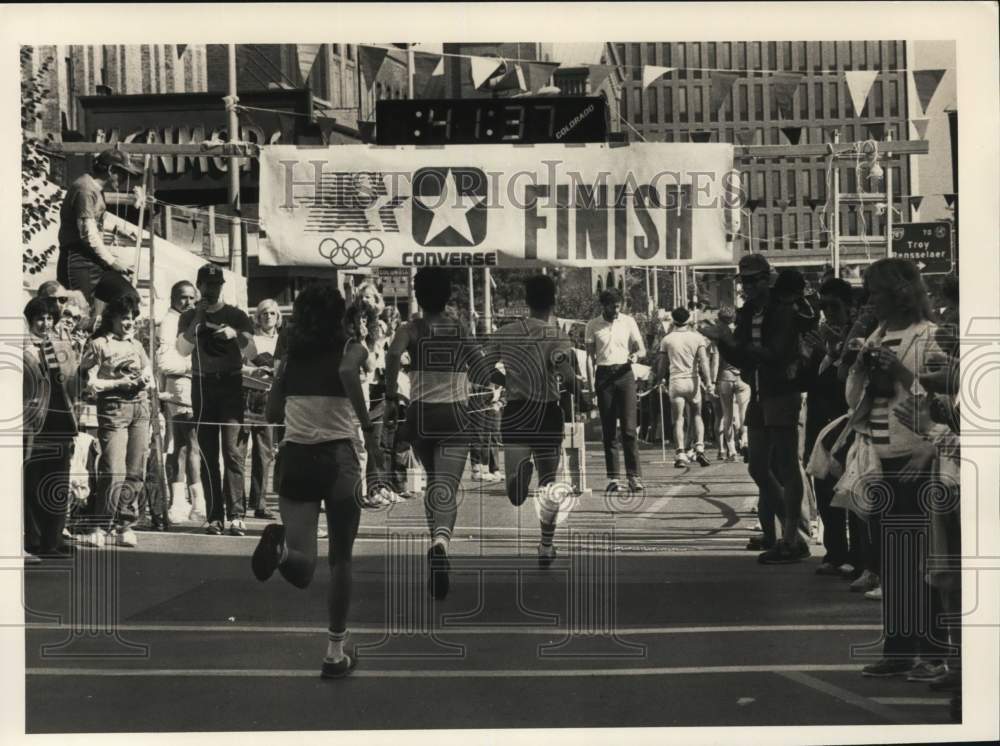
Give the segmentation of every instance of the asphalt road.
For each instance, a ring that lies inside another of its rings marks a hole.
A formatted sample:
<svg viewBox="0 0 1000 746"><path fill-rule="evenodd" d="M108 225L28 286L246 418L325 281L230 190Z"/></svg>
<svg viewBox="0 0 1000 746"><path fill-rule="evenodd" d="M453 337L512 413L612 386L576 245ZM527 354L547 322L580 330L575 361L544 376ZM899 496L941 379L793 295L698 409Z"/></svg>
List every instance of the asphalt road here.
<svg viewBox="0 0 1000 746"><path fill-rule="evenodd" d="M557 533L558 560L543 572L534 560L538 528L532 505L512 508L499 485L465 482L453 546L453 587L447 600L431 603L425 589L426 530L421 503L408 502L364 515L356 552L350 642L360 662L346 681L324 682L317 676L325 648L326 569L320 567L310 589L296 590L276 576L263 585L250 575L249 558L264 522L249 520L249 537L209 537L198 531L142 534L137 549L79 550L73 560L25 571L27 733L645 726L948 724L947 697L915 682L862 679L859 669L879 655L880 606L848 591L845 581L814 575L823 548L798 566L763 567L743 548L754 522L754 490L742 463L683 470L657 463L659 450L644 454L646 494L629 499L587 495L578 500ZM588 462L591 486L604 487L600 458L592 449Z"/></svg>

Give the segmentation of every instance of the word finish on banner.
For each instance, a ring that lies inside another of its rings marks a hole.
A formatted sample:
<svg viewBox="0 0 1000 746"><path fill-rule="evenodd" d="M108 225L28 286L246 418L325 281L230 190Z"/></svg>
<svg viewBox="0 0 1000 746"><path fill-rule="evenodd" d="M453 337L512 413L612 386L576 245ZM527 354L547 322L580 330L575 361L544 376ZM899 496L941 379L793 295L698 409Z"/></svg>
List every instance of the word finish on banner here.
<svg viewBox="0 0 1000 746"><path fill-rule="evenodd" d="M261 148L260 216L267 236L261 247L261 264L347 267L496 266L556 265L575 266L628 265L639 266L732 263L732 249L726 235L737 232L741 193L731 145L643 143L626 146L590 145L469 146L439 147L344 145L324 149L271 146Z"/></svg>

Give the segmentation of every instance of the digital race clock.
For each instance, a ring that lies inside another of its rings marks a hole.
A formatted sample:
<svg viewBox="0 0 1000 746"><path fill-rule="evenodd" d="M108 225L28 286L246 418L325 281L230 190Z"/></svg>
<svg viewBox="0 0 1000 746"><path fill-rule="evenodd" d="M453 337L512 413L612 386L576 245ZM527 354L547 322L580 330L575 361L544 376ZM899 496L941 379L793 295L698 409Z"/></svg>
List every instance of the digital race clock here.
<svg viewBox="0 0 1000 746"><path fill-rule="evenodd" d="M433 100L385 100L377 102L376 144L383 145L515 144L607 142L609 128L607 103L603 97L579 97L542 96L534 97Z"/></svg>

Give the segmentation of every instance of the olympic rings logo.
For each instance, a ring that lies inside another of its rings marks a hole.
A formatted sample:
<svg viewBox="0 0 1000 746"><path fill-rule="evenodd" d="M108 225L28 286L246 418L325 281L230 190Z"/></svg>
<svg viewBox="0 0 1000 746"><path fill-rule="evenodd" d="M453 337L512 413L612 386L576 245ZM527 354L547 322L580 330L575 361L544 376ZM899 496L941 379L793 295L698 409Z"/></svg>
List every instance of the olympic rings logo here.
<svg viewBox="0 0 1000 746"><path fill-rule="evenodd" d="M368 266L384 254L384 245L381 239L373 236L363 244L358 238L346 238L342 243L334 238L326 238L321 241L318 247L318 253L335 267L342 268L352 265L359 266Z"/></svg>

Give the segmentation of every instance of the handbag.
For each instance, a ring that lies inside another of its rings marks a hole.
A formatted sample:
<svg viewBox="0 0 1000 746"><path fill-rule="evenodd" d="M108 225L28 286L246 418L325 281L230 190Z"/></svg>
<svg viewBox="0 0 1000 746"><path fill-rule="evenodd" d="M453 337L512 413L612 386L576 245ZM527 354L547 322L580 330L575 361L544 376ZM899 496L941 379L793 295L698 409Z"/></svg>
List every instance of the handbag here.
<svg viewBox="0 0 1000 746"><path fill-rule="evenodd" d="M864 519L881 511L886 507L879 504L883 491L868 489L882 478L881 462L876 453L871 437L863 433L858 433L849 451L843 474L834 487L834 496L831 502L832 507L848 509Z"/></svg>

